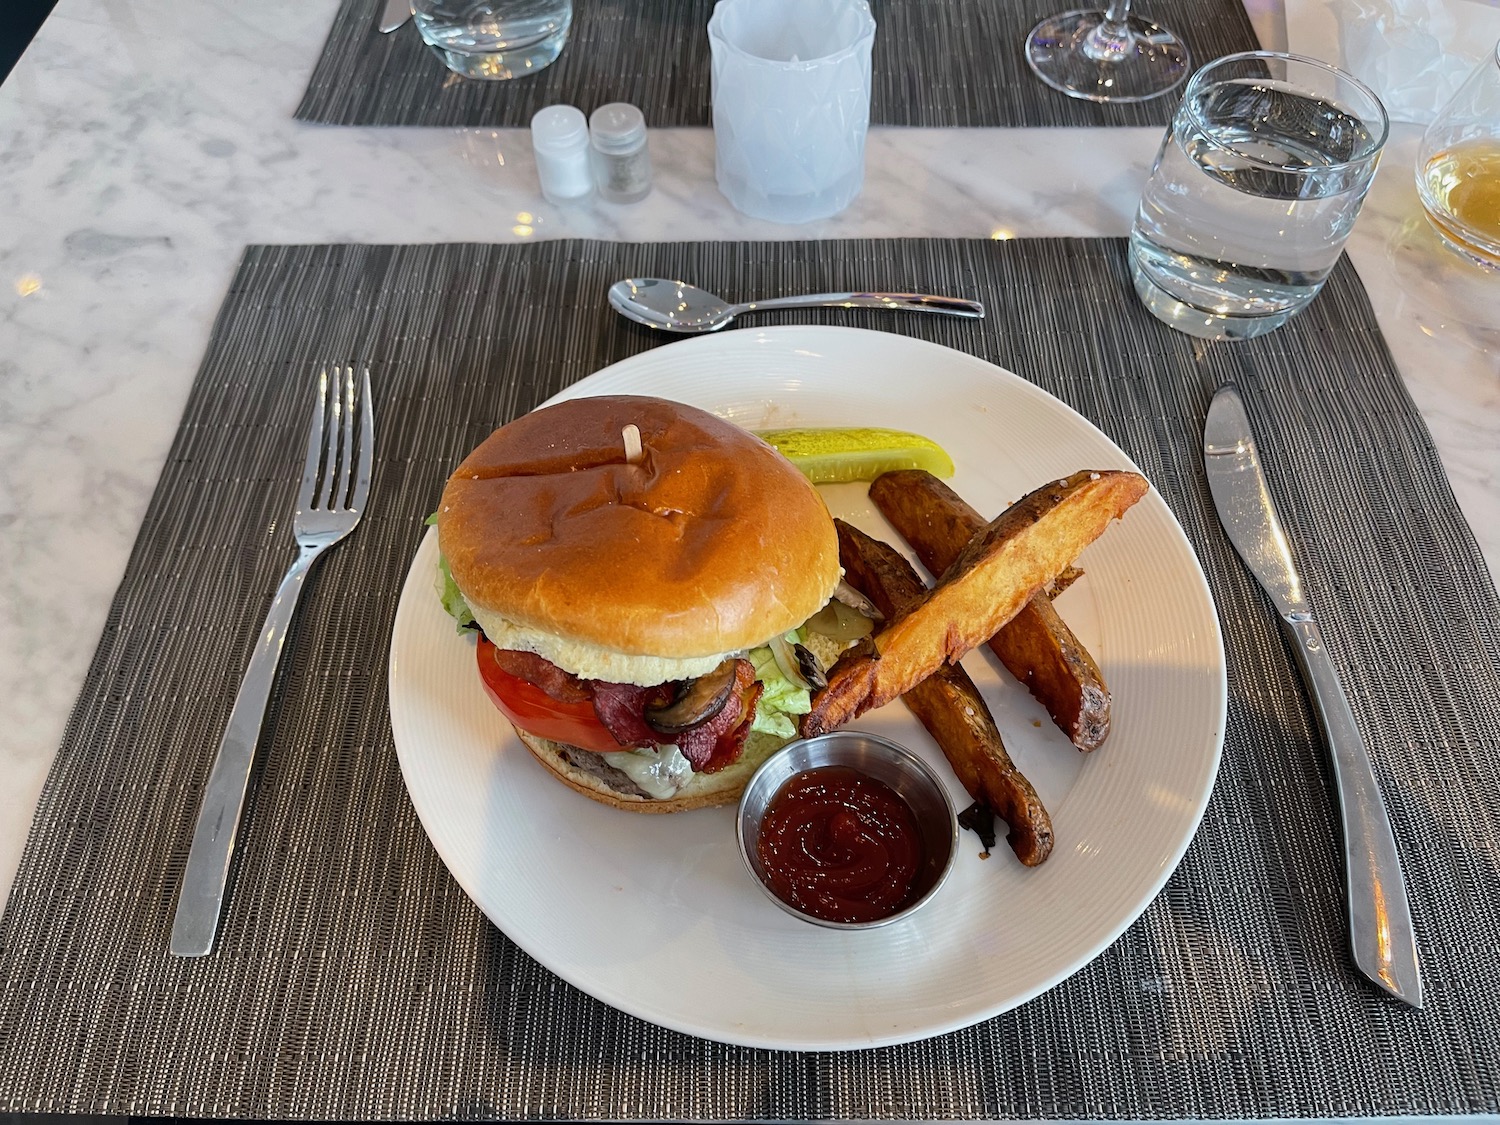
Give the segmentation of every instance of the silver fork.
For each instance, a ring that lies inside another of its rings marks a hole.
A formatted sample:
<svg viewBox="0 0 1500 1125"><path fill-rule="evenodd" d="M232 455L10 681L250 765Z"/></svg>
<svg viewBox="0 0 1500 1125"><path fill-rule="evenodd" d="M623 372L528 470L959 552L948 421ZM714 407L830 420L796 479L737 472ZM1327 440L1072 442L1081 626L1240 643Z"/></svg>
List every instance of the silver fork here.
<svg viewBox="0 0 1500 1125"><path fill-rule="evenodd" d="M300 552L278 589L241 684L204 792L180 892L170 942L170 952L180 956L204 956L212 951L224 896L230 861L256 749L281 651L307 572L321 553L347 536L359 522L368 498L374 451L374 422L368 368L357 397L353 367L335 368L331 379L326 369L318 374L318 393L292 529Z"/></svg>

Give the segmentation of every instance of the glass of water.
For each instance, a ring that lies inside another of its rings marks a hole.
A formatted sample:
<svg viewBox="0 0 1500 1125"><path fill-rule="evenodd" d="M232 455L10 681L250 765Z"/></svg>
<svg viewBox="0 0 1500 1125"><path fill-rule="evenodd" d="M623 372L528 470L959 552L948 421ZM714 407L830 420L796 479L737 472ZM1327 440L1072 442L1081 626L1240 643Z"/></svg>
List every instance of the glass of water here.
<svg viewBox="0 0 1500 1125"><path fill-rule="evenodd" d="M413 19L420 35L451 71L469 78L499 80L517 78L541 70L557 59L566 44L573 16L573 0L412 0Z"/></svg>
<svg viewBox="0 0 1500 1125"><path fill-rule="evenodd" d="M1374 175L1388 131L1387 113L1372 90L1329 64L1298 56L1262 51L1228 56L1202 67L1189 82L1146 185L1131 234L1129 260L1136 291L1152 314L1178 329L1198 337L1244 339L1276 329L1316 297L1347 240Z"/></svg>

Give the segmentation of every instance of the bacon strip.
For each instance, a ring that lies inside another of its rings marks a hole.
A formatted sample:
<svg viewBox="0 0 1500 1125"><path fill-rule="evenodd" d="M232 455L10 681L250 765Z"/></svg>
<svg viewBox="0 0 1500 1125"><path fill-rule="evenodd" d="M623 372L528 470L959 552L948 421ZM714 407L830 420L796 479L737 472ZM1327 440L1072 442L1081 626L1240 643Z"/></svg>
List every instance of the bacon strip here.
<svg viewBox="0 0 1500 1125"><path fill-rule="evenodd" d="M600 722L624 748L642 748L660 743L664 737L645 722L644 711L648 705L664 701L671 696L671 685L648 687L599 681L589 681L593 691L594 710Z"/></svg>
<svg viewBox="0 0 1500 1125"><path fill-rule="evenodd" d="M529 681L555 700L572 703L592 700L596 716L624 750L668 744L668 737L648 726L643 715L647 707L666 703L674 693L672 683L643 688L637 685L582 680L534 653L496 648L494 660L506 673ZM735 685L724 707L711 720L677 736L675 743L697 772L717 772L739 759L763 686L755 679L754 666L741 658L735 662Z"/></svg>
<svg viewBox="0 0 1500 1125"><path fill-rule="evenodd" d="M706 723L678 736L677 746L698 773L713 773L731 765L742 752L763 686L755 679L754 666L745 660L737 660L736 665L736 681L733 693L719 713Z"/></svg>
<svg viewBox="0 0 1500 1125"><path fill-rule="evenodd" d="M675 737L675 744L697 772L716 772L733 763L741 753L762 687L755 677L753 664L742 659L735 662L735 686L724 706L712 719ZM633 685L591 681L596 716L625 749L670 743L672 739L656 731L645 722L644 713L646 706L667 701L672 691L671 684L645 688Z"/></svg>
<svg viewBox="0 0 1500 1125"><path fill-rule="evenodd" d="M502 649L497 647L494 652L495 663L506 673L528 681L559 702L577 703L586 701L592 696L587 683L542 657L526 651Z"/></svg>

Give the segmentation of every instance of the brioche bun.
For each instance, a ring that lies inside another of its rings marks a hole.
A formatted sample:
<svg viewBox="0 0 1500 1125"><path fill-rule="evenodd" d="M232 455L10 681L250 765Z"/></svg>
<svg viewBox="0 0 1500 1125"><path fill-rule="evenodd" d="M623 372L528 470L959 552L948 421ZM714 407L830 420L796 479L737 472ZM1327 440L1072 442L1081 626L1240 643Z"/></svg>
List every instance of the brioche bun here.
<svg viewBox="0 0 1500 1125"><path fill-rule="evenodd" d="M814 487L775 450L749 433L702 410L653 397L611 396L567 400L521 417L493 433L458 466L445 487L436 520L442 550L454 579L487 636L499 646L533 651L579 677L648 685L705 674L726 655L748 649L800 625L827 602L840 577L837 536L826 507ZM638 463L627 463L621 430L630 423L638 427L644 454Z"/></svg>

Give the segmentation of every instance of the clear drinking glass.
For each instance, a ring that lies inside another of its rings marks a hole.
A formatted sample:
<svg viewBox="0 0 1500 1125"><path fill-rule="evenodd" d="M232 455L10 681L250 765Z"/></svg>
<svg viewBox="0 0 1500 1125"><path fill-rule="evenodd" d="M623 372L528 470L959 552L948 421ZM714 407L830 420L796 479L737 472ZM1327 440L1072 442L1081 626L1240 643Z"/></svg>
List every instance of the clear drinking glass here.
<svg viewBox="0 0 1500 1125"><path fill-rule="evenodd" d="M1265 51L1231 55L1203 67L1190 80L1147 182L1131 234L1129 260L1136 291L1153 314L1182 331L1205 338L1250 338L1277 328L1314 298L1332 269L1358 215L1388 133L1387 114L1376 95L1352 76L1314 59Z"/></svg>
<svg viewBox="0 0 1500 1125"><path fill-rule="evenodd" d="M422 38L450 70L466 77L497 80L516 78L541 70L557 59L566 44L573 15L573 0L411 0L414 22Z"/></svg>
<svg viewBox="0 0 1500 1125"><path fill-rule="evenodd" d="M1426 130L1419 148L1416 167L1418 191L1429 221L1446 243L1471 259L1489 267L1500 267L1500 43L1490 57L1478 66Z"/></svg>
<svg viewBox="0 0 1500 1125"><path fill-rule="evenodd" d="M871 60L875 23L866 0L718 0L708 25L711 54L713 123L718 187L736 208L750 216L793 224L828 217L845 209L862 190L871 90Z"/></svg>
<svg viewBox="0 0 1500 1125"><path fill-rule="evenodd" d="M1189 52L1179 37L1169 29L1131 13L1131 0L1109 0L1107 9L1071 11L1045 19L1033 29L1024 45L1027 62L1043 82L1070 96L1100 102L1136 102L1160 96L1177 87L1188 74L1190 66Z"/></svg>

